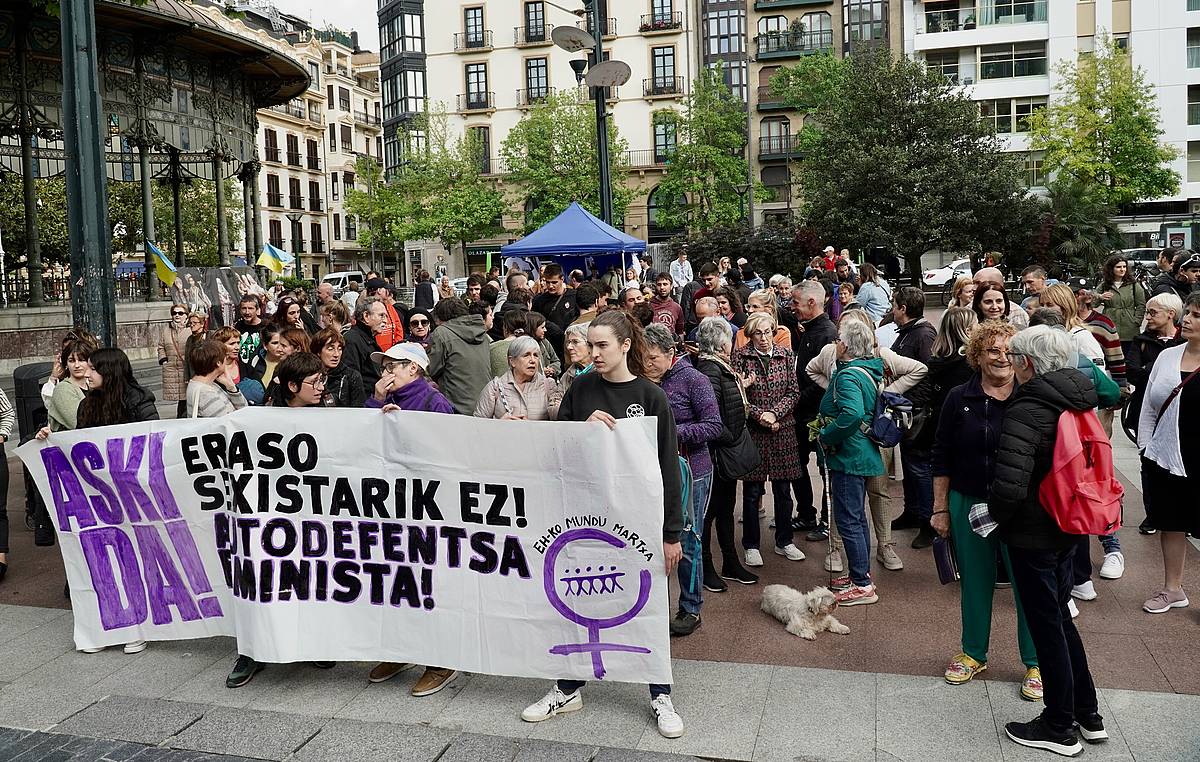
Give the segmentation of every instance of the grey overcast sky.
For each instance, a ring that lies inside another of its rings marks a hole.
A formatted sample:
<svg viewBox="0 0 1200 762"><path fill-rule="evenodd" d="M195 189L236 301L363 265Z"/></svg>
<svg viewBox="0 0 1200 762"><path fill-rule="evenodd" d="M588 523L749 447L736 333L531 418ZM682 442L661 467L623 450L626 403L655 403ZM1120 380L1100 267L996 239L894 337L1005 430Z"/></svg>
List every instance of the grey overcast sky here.
<svg viewBox="0 0 1200 762"><path fill-rule="evenodd" d="M315 27L322 28L329 23L347 32L359 31L360 47L378 52L377 0L274 0L275 5L281 11L305 18Z"/></svg>

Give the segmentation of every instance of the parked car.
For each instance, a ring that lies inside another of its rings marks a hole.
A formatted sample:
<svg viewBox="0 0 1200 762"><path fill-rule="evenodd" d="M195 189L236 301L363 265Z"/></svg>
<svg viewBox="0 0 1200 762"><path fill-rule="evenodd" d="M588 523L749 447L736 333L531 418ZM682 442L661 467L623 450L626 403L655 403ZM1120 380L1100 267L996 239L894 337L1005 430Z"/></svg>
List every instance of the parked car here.
<svg viewBox="0 0 1200 762"><path fill-rule="evenodd" d="M341 271L327 274L322 280L323 283L329 283L333 285L335 297L340 297L348 287L351 281L356 281L361 285L365 279L365 275L360 271Z"/></svg>
<svg viewBox="0 0 1200 762"><path fill-rule="evenodd" d="M1135 262L1150 270L1157 270L1157 257L1164 250L1160 248L1148 247L1150 248L1136 248L1124 249L1120 252L1129 262L1132 267Z"/></svg>
<svg viewBox="0 0 1200 762"><path fill-rule="evenodd" d="M924 271L921 284L926 287L941 287L954 282L958 277L972 275L971 263L969 258L955 260L941 267Z"/></svg>

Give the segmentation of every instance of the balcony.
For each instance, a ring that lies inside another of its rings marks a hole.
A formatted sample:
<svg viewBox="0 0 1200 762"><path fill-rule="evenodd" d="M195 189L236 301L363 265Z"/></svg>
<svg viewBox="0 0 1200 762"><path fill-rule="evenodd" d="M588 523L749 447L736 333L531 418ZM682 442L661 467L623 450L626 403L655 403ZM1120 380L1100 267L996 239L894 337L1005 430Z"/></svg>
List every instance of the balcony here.
<svg viewBox="0 0 1200 762"><path fill-rule="evenodd" d="M1047 72L1047 60L1044 56L1037 58L1024 58L1011 60L989 61L980 61L980 78L986 80L1015 78L1033 76L1045 76Z"/></svg>
<svg viewBox="0 0 1200 762"><path fill-rule="evenodd" d="M284 240L281 238L269 238L268 241L269 244L277 249L284 250Z"/></svg>
<svg viewBox="0 0 1200 762"><path fill-rule="evenodd" d="M309 202L309 211L314 212L323 212L323 202L321 198L317 197L310 197Z"/></svg>
<svg viewBox="0 0 1200 762"><path fill-rule="evenodd" d="M616 19L611 17L604 20L602 26L602 39L614 39L617 35L617 30ZM586 31L594 36L594 33L590 19L583 21L576 22L577 27Z"/></svg>
<svg viewBox="0 0 1200 762"><path fill-rule="evenodd" d="M301 155L298 151L287 151L287 162L289 165L298 167L302 166Z"/></svg>
<svg viewBox="0 0 1200 762"><path fill-rule="evenodd" d="M281 161L281 153L278 146L267 145L265 148L265 160L269 162L280 163Z"/></svg>
<svg viewBox="0 0 1200 762"><path fill-rule="evenodd" d="M542 103L549 97L555 94L555 88L542 86L544 87L521 89L516 91L516 100L518 108L529 108L537 104Z"/></svg>
<svg viewBox="0 0 1200 762"><path fill-rule="evenodd" d="M535 26L520 26L514 28L514 38L516 47L532 47L552 45L551 31L552 27L548 25L539 27Z"/></svg>
<svg viewBox="0 0 1200 762"><path fill-rule="evenodd" d="M272 192L268 191L267 196L267 206L281 208L283 207L282 196L281 192Z"/></svg>
<svg viewBox="0 0 1200 762"><path fill-rule="evenodd" d="M292 245L293 247L290 253L297 254L305 253L306 249L305 246L305 242L302 238L297 240L293 240Z"/></svg>
<svg viewBox="0 0 1200 762"><path fill-rule="evenodd" d="M350 113L352 109L351 101L347 99L339 99L338 106L340 111Z"/></svg>
<svg viewBox="0 0 1200 762"><path fill-rule="evenodd" d="M292 209L302 210L304 207L304 200L302 196L296 195L289 195L289 207Z"/></svg>
<svg viewBox="0 0 1200 762"><path fill-rule="evenodd" d="M631 150L626 152L626 161L631 169L641 169L659 167L664 167L669 159L670 149L644 149L642 150Z"/></svg>
<svg viewBox="0 0 1200 762"><path fill-rule="evenodd" d="M797 7L829 5L835 0L755 0L755 10L760 11L769 11Z"/></svg>
<svg viewBox="0 0 1200 762"><path fill-rule="evenodd" d="M795 58L823 52L832 52L834 47L832 30L821 31L803 32L794 31L776 32L755 36L756 60Z"/></svg>
<svg viewBox="0 0 1200 762"><path fill-rule="evenodd" d="M760 136L758 156L760 161L785 160L799 157L799 135L786 135Z"/></svg>
<svg viewBox="0 0 1200 762"><path fill-rule="evenodd" d="M354 111L354 122L371 127L377 127L380 125L380 121L378 117L367 112L361 111Z"/></svg>
<svg viewBox="0 0 1200 762"><path fill-rule="evenodd" d="M969 30L996 25L1047 22L1047 0L1016 0L1012 2L1002 1L982 10L972 6L939 10L931 10L917 16L916 33L936 33Z"/></svg>
<svg viewBox="0 0 1200 762"><path fill-rule="evenodd" d="M678 76L659 76L643 80L643 94L646 99L667 98L675 98L681 96L683 91L683 78Z"/></svg>
<svg viewBox="0 0 1200 762"><path fill-rule="evenodd" d="M312 253L324 253L326 249L323 239L317 239L312 242Z"/></svg>
<svg viewBox="0 0 1200 762"><path fill-rule="evenodd" d="M457 112L463 112L487 111L495 109L494 100L494 93L490 92L472 92L474 93L460 94L457 97Z"/></svg>
<svg viewBox="0 0 1200 762"><path fill-rule="evenodd" d="M756 106L758 111L769 111L785 109L788 107L782 98L773 93L770 85L759 85L757 88L757 98Z"/></svg>
<svg viewBox="0 0 1200 762"><path fill-rule="evenodd" d="M340 143L341 150L344 152L353 152L353 146L351 141L347 140L341 140Z"/></svg>
<svg viewBox="0 0 1200 762"><path fill-rule="evenodd" d="M479 51L487 51L493 49L493 30L482 30L478 32L462 33L455 33L453 37L453 50L459 53Z"/></svg>
<svg viewBox="0 0 1200 762"><path fill-rule="evenodd" d="M682 29L682 11L677 11L665 13L655 13L642 15L640 19L639 32L644 35L651 36L670 34L678 32Z"/></svg>
<svg viewBox="0 0 1200 762"><path fill-rule="evenodd" d="M321 171L321 162L319 157L311 155L307 156L307 168L311 170L317 171Z"/></svg>

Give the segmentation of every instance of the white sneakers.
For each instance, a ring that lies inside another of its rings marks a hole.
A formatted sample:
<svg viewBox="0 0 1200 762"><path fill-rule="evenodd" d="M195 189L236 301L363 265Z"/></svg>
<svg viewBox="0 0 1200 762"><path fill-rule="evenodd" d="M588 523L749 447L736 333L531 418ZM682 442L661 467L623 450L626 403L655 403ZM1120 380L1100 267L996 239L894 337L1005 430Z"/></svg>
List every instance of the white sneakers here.
<svg viewBox="0 0 1200 762"><path fill-rule="evenodd" d="M1118 551L1105 554L1103 563L1099 572L1099 576L1104 579L1118 579L1122 577L1125 569L1125 561L1122 553Z"/></svg>
<svg viewBox="0 0 1200 762"><path fill-rule="evenodd" d="M744 562L746 566L755 567L759 567L763 566L763 560L760 551L756 549L746 549L744 555Z"/></svg>
<svg viewBox="0 0 1200 762"><path fill-rule="evenodd" d="M786 546L782 547L776 546L773 551L778 555L784 556L791 561L801 561L805 559L805 555L794 543L790 543Z"/></svg>
<svg viewBox="0 0 1200 762"><path fill-rule="evenodd" d="M525 708L521 715L522 720L529 722L539 722L550 719L556 715L580 710L583 706L582 695L578 690L570 694L564 694L555 684L543 698ZM684 732L683 720L674 708L670 695L663 694L653 698L650 705L660 733L664 738L680 738Z"/></svg>
<svg viewBox="0 0 1200 762"><path fill-rule="evenodd" d="M529 722L539 722L549 719L557 714L578 711L583 707L582 695L578 690L570 694L564 694L555 684L543 698L525 708L521 715L522 720Z"/></svg>
<svg viewBox="0 0 1200 762"><path fill-rule="evenodd" d="M139 640L124 645L123 650L125 654L137 654L145 651L148 645L146 640ZM78 649L80 653L91 654L98 653L106 649L104 647L87 648Z"/></svg>
<svg viewBox="0 0 1200 762"><path fill-rule="evenodd" d="M1091 601L1097 599L1097 594L1095 590L1094 584L1090 579L1081 584L1076 585L1072 588L1071 595L1074 598L1085 601Z"/></svg>
<svg viewBox="0 0 1200 762"><path fill-rule="evenodd" d="M1068 599L1067 607L1072 619L1078 618L1079 614L1079 610L1073 599Z"/></svg>
<svg viewBox="0 0 1200 762"><path fill-rule="evenodd" d="M840 554L836 551L831 551L825 556L824 567L825 571L832 573L844 573L844 568Z"/></svg>
<svg viewBox="0 0 1200 762"><path fill-rule="evenodd" d="M656 718L659 732L664 738L680 738L684 732L684 724L682 719L675 710L670 695L663 694L653 698L651 702L651 709Z"/></svg>

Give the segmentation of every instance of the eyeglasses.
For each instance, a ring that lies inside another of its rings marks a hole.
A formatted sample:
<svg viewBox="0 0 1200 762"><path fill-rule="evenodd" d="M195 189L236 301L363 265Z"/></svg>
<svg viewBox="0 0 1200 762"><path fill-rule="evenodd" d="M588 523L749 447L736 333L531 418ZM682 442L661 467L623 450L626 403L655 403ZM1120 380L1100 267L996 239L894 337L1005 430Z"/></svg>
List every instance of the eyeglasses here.
<svg viewBox="0 0 1200 762"><path fill-rule="evenodd" d="M327 383L327 376L321 375L312 380L306 379L302 383L311 385L315 389L324 388Z"/></svg>
<svg viewBox="0 0 1200 762"><path fill-rule="evenodd" d="M1003 350L995 348L989 348L985 351L989 357L993 359L999 359L1003 357L1011 357L1015 354L1007 350Z"/></svg>
<svg viewBox="0 0 1200 762"><path fill-rule="evenodd" d="M773 336L773 332L765 330L753 330L755 331L750 331L748 335L752 338L757 338L764 337Z"/></svg>
<svg viewBox="0 0 1200 762"><path fill-rule="evenodd" d="M383 364L382 367L385 372L392 373L398 368L404 367L411 364L412 361L407 359L401 359L388 362Z"/></svg>
<svg viewBox="0 0 1200 762"><path fill-rule="evenodd" d="M430 324L430 320L413 320L409 322L410 327L421 327L426 326Z"/></svg>
<svg viewBox="0 0 1200 762"><path fill-rule="evenodd" d="M186 312L180 311L172 311L170 316L182 316L186 315Z"/></svg>

